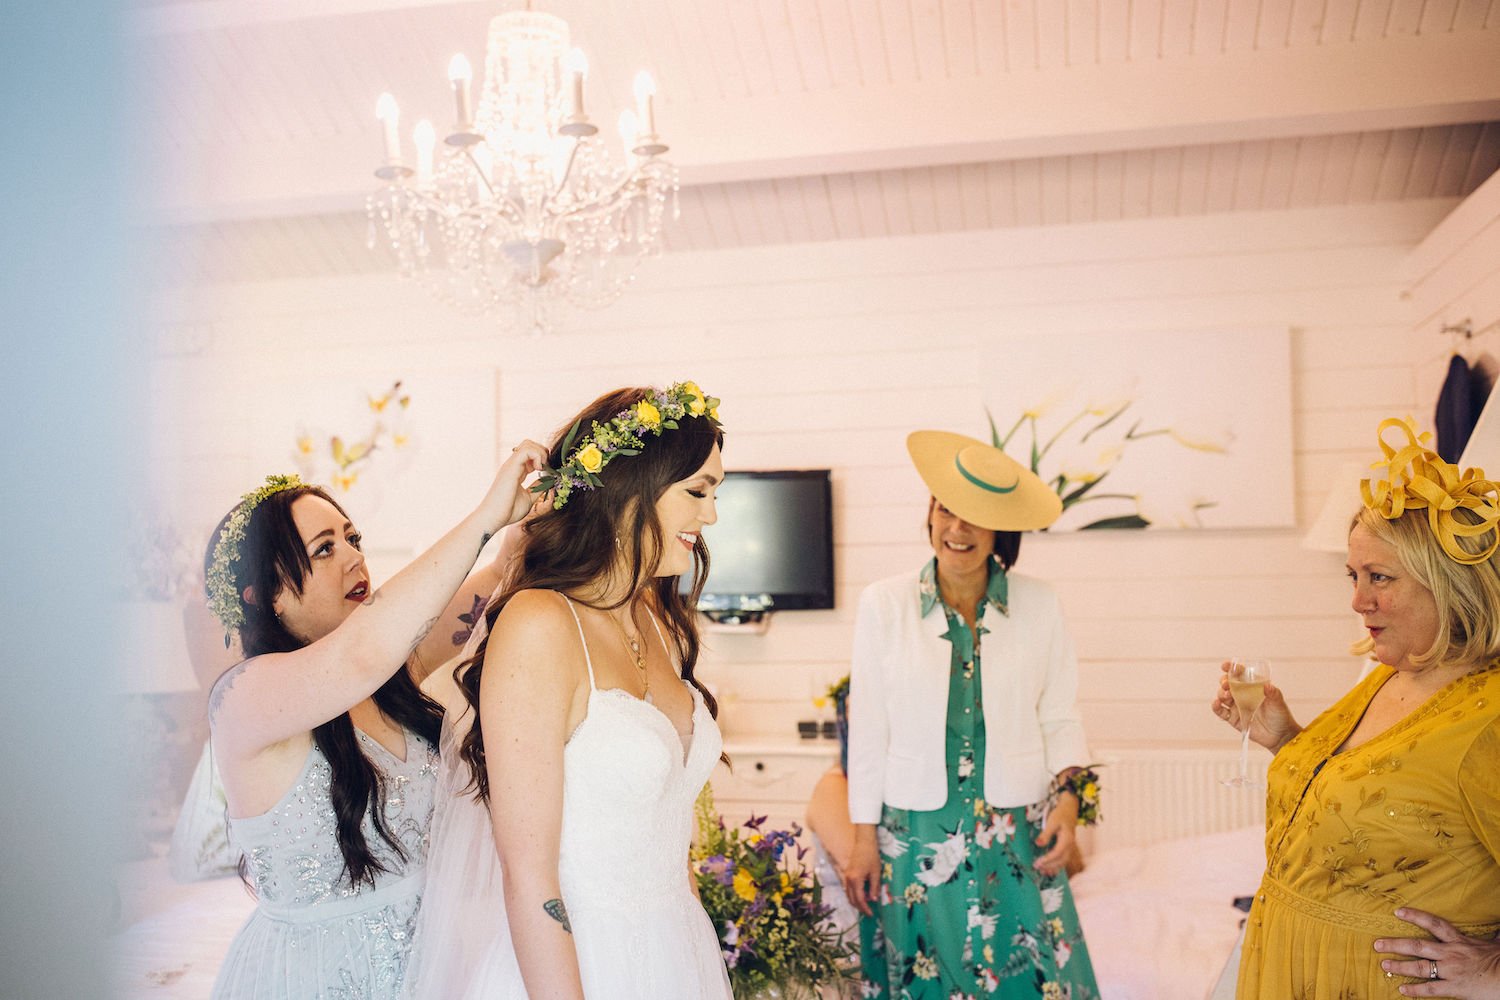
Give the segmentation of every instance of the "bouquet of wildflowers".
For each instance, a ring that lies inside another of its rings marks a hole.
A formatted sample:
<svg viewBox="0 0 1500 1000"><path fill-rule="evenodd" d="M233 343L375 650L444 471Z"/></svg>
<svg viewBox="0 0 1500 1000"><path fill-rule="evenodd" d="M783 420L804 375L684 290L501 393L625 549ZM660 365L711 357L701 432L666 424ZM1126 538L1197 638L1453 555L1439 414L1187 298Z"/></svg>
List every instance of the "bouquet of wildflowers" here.
<svg viewBox="0 0 1500 1000"><path fill-rule="evenodd" d="M805 851L795 840L801 829L764 831L765 817L752 817L743 827L727 828L714 809L710 790L706 789L698 804L698 837L691 856L702 903L718 932L735 997L778 995L788 998L815 997L821 984L841 982L856 950L825 922L831 910L821 903L821 889L810 867L801 864Z"/></svg>

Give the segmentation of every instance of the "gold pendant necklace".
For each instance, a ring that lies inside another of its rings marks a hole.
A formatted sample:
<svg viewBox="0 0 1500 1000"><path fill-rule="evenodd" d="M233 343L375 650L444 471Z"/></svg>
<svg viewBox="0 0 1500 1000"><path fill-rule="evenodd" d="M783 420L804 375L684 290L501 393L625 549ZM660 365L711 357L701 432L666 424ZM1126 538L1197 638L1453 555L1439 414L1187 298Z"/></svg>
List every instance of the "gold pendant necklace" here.
<svg viewBox="0 0 1500 1000"><path fill-rule="evenodd" d="M647 698L649 694L649 680L646 664L646 655L642 649L639 637L632 639L628 634L620 622L607 612L605 612L607 618L612 622L619 633L624 647L632 659L639 673L643 687L642 698Z"/></svg>

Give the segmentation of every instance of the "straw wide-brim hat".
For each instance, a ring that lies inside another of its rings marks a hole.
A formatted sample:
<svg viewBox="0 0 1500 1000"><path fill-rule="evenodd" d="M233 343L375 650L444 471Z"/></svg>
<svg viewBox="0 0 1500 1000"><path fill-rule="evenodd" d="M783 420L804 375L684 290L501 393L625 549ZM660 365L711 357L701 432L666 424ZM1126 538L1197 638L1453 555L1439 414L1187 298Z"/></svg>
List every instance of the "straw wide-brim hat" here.
<svg viewBox="0 0 1500 1000"><path fill-rule="evenodd" d="M910 433L906 444L915 467L932 494L948 510L977 527L993 530L1020 531L1043 529L1055 522L1062 512L1061 499L1041 478L996 447L967 436L944 431L926 430Z"/></svg>

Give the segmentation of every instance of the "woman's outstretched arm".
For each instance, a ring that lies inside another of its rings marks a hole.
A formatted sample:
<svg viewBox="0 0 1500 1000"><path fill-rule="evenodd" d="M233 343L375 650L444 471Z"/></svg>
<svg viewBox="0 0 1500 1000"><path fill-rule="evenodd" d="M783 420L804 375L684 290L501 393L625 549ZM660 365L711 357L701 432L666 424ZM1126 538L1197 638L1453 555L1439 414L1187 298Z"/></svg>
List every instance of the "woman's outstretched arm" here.
<svg viewBox="0 0 1500 1000"><path fill-rule="evenodd" d="M486 543L501 527L525 515L531 498L520 482L547 458L543 446L527 441L502 466L480 505L418 558L373 593L332 632L295 651L254 656L230 668L216 682L209 697L209 716L217 752L231 759L247 757L298 734L308 732L369 697L396 672L433 629L441 613Z"/></svg>

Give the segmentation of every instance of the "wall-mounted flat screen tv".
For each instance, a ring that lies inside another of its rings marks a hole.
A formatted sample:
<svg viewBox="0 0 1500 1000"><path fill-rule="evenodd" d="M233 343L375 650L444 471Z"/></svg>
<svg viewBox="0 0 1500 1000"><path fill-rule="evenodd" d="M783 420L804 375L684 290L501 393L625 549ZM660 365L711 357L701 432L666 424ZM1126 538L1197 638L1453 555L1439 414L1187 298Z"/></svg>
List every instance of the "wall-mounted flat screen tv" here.
<svg viewBox="0 0 1500 1000"><path fill-rule="evenodd" d="M754 621L770 611L832 608L834 604L833 536L830 473L827 469L790 471L730 471L717 491L717 523L703 529L711 556L710 573L697 607L712 619L724 621ZM684 592L691 581L683 576Z"/></svg>

